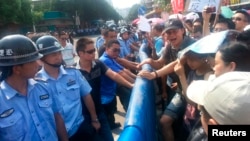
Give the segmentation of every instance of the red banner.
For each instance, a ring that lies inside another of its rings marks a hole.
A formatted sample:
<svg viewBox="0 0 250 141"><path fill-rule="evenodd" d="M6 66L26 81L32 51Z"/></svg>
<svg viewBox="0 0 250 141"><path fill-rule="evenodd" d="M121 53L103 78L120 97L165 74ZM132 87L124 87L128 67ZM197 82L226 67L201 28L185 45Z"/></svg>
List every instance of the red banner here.
<svg viewBox="0 0 250 141"><path fill-rule="evenodd" d="M184 11L184 0L171 0L172 8L174 13L179 13Z"/></svg>

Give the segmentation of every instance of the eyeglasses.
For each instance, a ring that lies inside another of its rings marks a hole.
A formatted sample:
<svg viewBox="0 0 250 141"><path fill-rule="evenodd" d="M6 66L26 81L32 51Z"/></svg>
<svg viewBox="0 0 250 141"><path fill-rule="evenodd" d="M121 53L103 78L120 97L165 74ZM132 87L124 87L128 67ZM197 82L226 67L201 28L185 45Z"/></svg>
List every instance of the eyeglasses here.
<svg viewBox="0 0 250 141"><path fill-rule="evenodd" d="M111 50L115 53L121 52L120 51L120 49L119 48L115 48Z"/></svg>
<svg viewBox="0 0 250 141"><path fill-rule="evenodd" d="M96 49L92 49L92 50L83 51L84 53L91 54L95 53Z"/></svg>
<svg viewBox="0 0 250 141"><path fill-rule="evenodd" d="M232 21L242 21L243 19L239 17L232 17Z"/></svg>

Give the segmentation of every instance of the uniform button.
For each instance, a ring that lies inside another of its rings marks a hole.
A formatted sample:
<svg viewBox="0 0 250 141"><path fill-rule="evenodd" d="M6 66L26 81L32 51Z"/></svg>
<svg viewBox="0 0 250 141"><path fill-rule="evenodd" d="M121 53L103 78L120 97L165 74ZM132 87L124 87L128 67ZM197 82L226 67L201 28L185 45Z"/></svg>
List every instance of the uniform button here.
<svg viewBox="0 0 250 141"><path fill-rule="evenodd" d="M39 126L41 124L37 123L36 125Z"/></svg>

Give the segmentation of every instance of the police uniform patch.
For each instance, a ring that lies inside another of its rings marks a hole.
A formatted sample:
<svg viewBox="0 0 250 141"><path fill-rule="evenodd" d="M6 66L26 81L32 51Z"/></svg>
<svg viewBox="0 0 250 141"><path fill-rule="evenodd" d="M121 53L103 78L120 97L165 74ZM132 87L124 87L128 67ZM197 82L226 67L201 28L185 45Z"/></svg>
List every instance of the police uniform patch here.
<svg viewBox="0 0 250 141"><path fill-rule="evenodd" d="M67 86L71 86L77 83L75 82L77 81L69 79L68 84L67 82Z"/></svg>
<svg viewBox="0 0 250 141"><path fill-rule="evenodd" d="M14 111L14 109L12 108L7 110L6 110L0 114L0 118L5 118L11 115Z"/></svg>
<svg viewBox="0 0 250 141"><path fill-rule="evenodd" d="M44 100L49 98L49 94L45 94L40 96L40 100Z"/></svg>

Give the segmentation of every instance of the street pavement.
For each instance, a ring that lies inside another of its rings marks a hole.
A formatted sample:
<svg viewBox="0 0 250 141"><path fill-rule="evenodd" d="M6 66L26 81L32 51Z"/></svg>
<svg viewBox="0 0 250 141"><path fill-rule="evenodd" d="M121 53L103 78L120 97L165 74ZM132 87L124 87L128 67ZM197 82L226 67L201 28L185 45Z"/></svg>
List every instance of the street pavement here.
<svg viewBox="0 0 250 141"><path fill-rule="evenodd" d="M116 140L120 137L119 136L123 129L124 125L125 118L126 114L120 102L119 98L117 98L117 112L115 114L115 118L116 122L120 122L121 126L120 128L115 128L117 129L112 130L112 134L114 138L115 141L118 141ZM97 37L101 35L94 35L92 36L86 36L94 40L95 42L97 38ZM80 37L76 37L75 39L74 37L74 44L76 43L77 39L81 38ZM75 59L77 61L79 58L77 55ZM96 57L98 57L97 51L96 53Z"/></svg>

